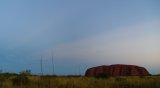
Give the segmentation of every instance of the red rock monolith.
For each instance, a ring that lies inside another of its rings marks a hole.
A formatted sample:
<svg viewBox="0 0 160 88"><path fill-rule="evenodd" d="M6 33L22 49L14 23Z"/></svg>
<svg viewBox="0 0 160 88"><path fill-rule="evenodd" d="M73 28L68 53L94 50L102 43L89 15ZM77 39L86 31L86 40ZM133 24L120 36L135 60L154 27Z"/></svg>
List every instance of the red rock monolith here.
<svg viewBox="0 0 160 88"><path fill-rule="evenodd" d="M87 69L86 74L85 72L85 76L98 76L100 74L104 73L110 76L146 76L150 74L144 67L142 67L134 65L128 65L120 64L117 64L113 65L107 65L109 66L105 65L94 67Z"/></svg>

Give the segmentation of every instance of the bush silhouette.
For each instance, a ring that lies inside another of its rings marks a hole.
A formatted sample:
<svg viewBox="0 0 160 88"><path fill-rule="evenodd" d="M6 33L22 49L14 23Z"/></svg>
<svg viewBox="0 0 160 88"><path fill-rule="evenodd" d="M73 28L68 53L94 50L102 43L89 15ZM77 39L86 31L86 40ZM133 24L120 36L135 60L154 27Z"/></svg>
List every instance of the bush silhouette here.
<svg viewBox="0 0 160 88"><path fill-rule="evenodd" d="M104 73L100 73L95 77L98 78L109 78L111 76L106 72L102 72Z"/></svg>
<svg viewBox="0 0 160 88"><path fill-rule="evenodd" d="M13 85L17 86L24 85L28 85L29 84L29 80L27 76L23 75L20 75L12 79L12 81Z"/></svg>

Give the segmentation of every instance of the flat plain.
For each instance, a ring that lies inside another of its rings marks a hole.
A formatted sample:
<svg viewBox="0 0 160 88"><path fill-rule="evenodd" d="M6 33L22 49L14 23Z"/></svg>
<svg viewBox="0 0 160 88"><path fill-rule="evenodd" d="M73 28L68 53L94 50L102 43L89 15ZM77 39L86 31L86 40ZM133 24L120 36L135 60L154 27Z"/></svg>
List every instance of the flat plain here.
<svg viewBox="0 0 160 88"><path fill-rule="evenodd" d="M112 77L104 78L86 77L69 77L61 76L57 77L47 76L22 76L24 75L4 76L4 75L0 77L0 88L160 88L160 76L130 76Z"/></svg>

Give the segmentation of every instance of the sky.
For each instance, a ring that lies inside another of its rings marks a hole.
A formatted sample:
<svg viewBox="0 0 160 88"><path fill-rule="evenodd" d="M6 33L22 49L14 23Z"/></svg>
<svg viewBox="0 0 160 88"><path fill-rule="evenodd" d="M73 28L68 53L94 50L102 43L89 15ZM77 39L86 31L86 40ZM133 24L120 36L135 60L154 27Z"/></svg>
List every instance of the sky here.
<svg viewBox="0 0 160 88"><path fill-rule="evenodd" d="M152 74L156 74L160 73L160 6L160 0L0 0L0 68L5 72L19 72L26 69L30 69L33 74L40 74L40 61L42 56L43 68L43 74L52 74L52 55L54 60L54 74L61 75L69 75L84 74L86 69L95 66L103 65L120 64L127 64L136 65L144 67Z"/></svg>

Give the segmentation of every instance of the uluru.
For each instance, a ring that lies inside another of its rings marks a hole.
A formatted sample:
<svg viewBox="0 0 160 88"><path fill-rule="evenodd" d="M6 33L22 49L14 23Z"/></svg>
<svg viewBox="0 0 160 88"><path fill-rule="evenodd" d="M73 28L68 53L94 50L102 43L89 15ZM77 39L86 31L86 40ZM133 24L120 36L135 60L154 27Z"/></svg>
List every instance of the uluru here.
<svg viewBox="0 0 160 88"><path fill-rule="evenodd" d="M151 74L143 67L138 66L134 65L117 64L113 64L115 65L105 65L94 67L87 69L86 73L85 71L85 76L97 76L103 73L104 74L106 74L110 76L147 76Z"/></svg>

